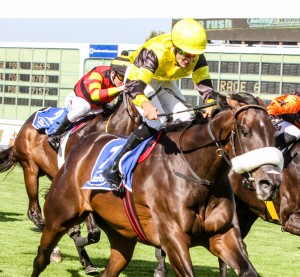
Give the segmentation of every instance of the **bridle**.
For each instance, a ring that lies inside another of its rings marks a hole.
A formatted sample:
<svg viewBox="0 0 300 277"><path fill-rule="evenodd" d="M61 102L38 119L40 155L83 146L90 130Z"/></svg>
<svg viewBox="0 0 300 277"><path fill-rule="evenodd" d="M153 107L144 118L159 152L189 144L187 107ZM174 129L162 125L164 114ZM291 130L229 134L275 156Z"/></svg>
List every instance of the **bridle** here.
<svg viewBox="0 0 300 277"><path fill-rule="evenodd" d="M223 128L220 132L222 134L223 129L229 125L233 124L233 129L232 127L230 138L229 140L231 144L233 153L236 157L235 136L243 152L244 151L242 145L241 140L237 131L238 127L237 119L239 114L244 111L251 108L256 109L263 110L267 112L265 108L261 106L253 104L249 104L241 107L233 113L233 122ZM176 175L189 181L190 181L207 186L211 186L214 182L202 178L196 174L189 164L187 160L186 160L182 151L181 142L184 132L192 125L188 125L182 132L180 136L179 143L179 149L186 165L193 177L190 177L178 172L175 172ZM231 169L232 165L229 159L229 155L221 145L220 141L215 138L212 131L212 121L213 117L210 117L208 124L208 131L213 143L217 146L216 154L224 159L228 164ZM252 182L254 181L249 172L248 172L248 180Z"/></svg>
<svg viewBox="0 0 300 277"><path fill-rule="evenodd" d="M136 125L141 125L134 120L136 119L137 117L139 121L142 121L142 116L137 111L137 115L133 114L132 115L129 109L129 105L128 100L126 96L127 96L124 90L123 89L122 96L123 101L125 108L125 109L127 113L130 118Z"/></svg>
<svg viewBox="0 0 300 277"><path fill-rule="evenodd" d="M234 156L238 156L236 154L236 148L234 143L235 139L236 136L237 138L237 140L242 150L242 152L244 152L243 145L242 145L240 137L236 131L234 131L238 129L237 118L240 113L248 109L252 108L262 110L266 112L267 113L266 109L263 107L258 105L250 104L242 107L235 111L233 118L235 120L233 121L234 127L231 133L231 137L230 139Z"/></svg>
<svg viewBox="0 0 300 277"><path fill-rule="evenodd" d="M266 112L267 113L266 109L264 107L257 105L252 104L250 105L246 105L242 107L235 111L233 118L233 122L234 126L231 132L231 135L230 140L233 154L236 158L237 154L236 154L235 137L241 149L242 153L244 153L245 152L243 146L242 142L241 144L241 139L239 133L235 131L238 130L237 118L240 113L248 109L252 108L262 110ZM240 175L243 177L242 184L245 188L253 190L255 189L253 184L254 182L254 178L250 175L252 174L248 171ZM230 167L232 167L231 163L228 159L225 160L229 163Z"/></svg>

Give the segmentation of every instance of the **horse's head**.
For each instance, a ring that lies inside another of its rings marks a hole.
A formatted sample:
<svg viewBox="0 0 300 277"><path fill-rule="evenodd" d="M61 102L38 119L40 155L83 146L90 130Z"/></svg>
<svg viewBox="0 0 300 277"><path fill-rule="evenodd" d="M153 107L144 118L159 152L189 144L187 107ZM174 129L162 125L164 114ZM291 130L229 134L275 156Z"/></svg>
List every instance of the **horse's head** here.
<svg viewBox="0 0 300 277"><path fill-rule="evenodd" d="M283 158L282 154L275 146L275 129L270 120L264 106L260 101L251 94L243 93L235 94L231 93L226 96L226 102L233 112L233 127L231 135L231 157L232 169L237 173L241 174L246 177L255 189L258 199L265 200L270 199L274 199L281 183L281 171L283 167Z"/></svg>

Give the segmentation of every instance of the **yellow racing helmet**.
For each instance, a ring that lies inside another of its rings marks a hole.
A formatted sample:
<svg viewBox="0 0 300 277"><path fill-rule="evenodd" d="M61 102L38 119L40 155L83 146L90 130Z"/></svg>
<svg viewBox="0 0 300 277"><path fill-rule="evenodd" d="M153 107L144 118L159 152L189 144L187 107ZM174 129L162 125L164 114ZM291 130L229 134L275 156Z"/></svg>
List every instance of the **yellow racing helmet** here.
<svg viewBox="0 0 300 277"><path fill-rule="evenodd" d="M130 63L128 56L124 56L122 55L113 59L111 63L111 67L116 73L121 75L124 76L127 67Z"/></svg>
<svg viewBox="0 0 300 277"><path fill-rule="evenodd" d="M206 47L206 32L203 26L198 22L190 18L186 18L188 19L183 19L178 21L173 27L171 34L172 41L174 46L188 53L197 55L201 54L205 51Z"/></svg>

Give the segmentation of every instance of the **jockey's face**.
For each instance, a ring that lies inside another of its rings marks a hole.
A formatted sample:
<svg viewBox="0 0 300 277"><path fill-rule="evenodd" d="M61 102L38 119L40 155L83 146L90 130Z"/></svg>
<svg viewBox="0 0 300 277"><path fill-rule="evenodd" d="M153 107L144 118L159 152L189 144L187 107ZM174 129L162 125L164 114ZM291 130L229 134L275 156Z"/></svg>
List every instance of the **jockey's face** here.
<svg viewBox="0 0 300 277"><path fill-rule="evenodd" d="M112 79L115 86L118 87L124 84L124 76L120 74L116 73L118 72L113 71L112 74Z"/></svg>
<svg viewBox="0 0 300 277"><path fill-rule="evenodd" d="M191 54L188 53L180 49L176 48L175 49L175 55L177 63L178 66L184 68L188 67L194 60L197 55Z"/></svg>

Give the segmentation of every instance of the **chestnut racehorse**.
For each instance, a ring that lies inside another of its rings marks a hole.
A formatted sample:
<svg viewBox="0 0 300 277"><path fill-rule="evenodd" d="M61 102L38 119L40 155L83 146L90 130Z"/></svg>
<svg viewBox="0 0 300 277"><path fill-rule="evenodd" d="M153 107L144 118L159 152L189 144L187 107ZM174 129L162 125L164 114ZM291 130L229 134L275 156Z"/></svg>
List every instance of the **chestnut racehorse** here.
<svg viewBox="0 0 300 277"><path fill-rule="evenodd" d="M92 169L101 150L107 143L116 137L112 135L91 134L80 140L68 155L65 163L54 178L44 205L45 225L34 264L33 276L39 276L50 262L50 254L63 235L74 225L83 221L91 211L95 214L97 223L107 234L111 247L111 255L102 276L118 276L131 260L137 241L162 248L168 255L171 267L176 276L195 276L189 251L190 247L202 245L229 265L239 276L259 276L242 248L240 234L233 222L235 207L234 195L228 179L228 174L233 161L238 172L248 170L260 195L267 198L272 196L272 191L278 189L281 175L272 172L282 165L282 154L275 147L275 130L264 108L253 101L253 95L230 94L225 98L219 95L228 105L208 121L197 120L184 130L163 133L158 144L144 162L138 164L133 172L132 197L139 220L146 237L146 242L136 234L127 217L123 202L123 195L114 191L82 190L82 186L90 179ZM261 151L267 159L268 171L265 170L263 162L249 165L247 161L250 157L260 155ZM271 161L270 156L278 158Z"/></svg>
<svg viewBox="0 0 300 277"><path fill-rule="evenodd" d="M28 211L27 213L30 220L41 230L44 226L44 222L39 201L39 178L46 175L51 181L59 169L58 160L58 155L48 143L48 136L43 132L38 132L32 125L36 112L26 120L19 132L15 140L14 145L0 152L0 172L4 172L13 168L17 164L21 166L23 171L25 185L29 201ZM87 134L94 132L107 132L122 135L129 135L141 122L138 117L138 113L133 104L127 101L123 105L123 98L121 95L116 105L116 112L108 119L101 113L97 114L85 127L76 132L68 138L64 153L65 158L75 144L83 137ZM88 242L79 237L80 233L79 228L74 230L78 230L69 235L74 239L80 258L81 263L85 266L86 272L91 270L89 258L83 246L99 240L100 232L91 214L86 221L89 233L87 238Z"/></svg>

